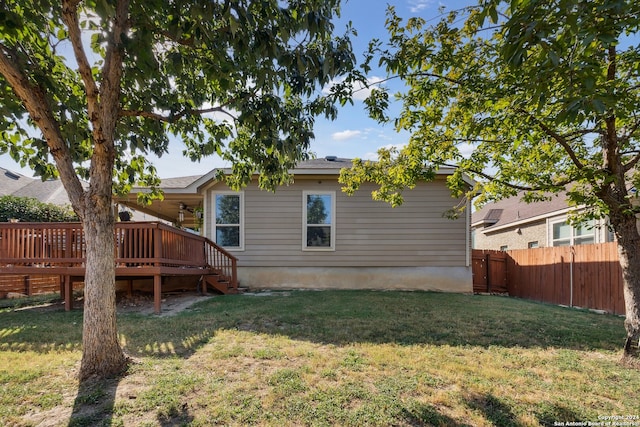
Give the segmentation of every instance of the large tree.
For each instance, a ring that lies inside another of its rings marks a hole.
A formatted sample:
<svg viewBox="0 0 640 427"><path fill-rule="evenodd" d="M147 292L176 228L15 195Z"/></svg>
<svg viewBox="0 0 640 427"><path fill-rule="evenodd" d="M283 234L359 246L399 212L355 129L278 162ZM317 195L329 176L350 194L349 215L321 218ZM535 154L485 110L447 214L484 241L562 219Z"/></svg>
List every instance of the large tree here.
<svg viewBox="0 0 640 427"><path fill-rule="evenodd" d="M179 138L187 147L184 154L195 160L214 152L233 163L234 174L229 184L236 186L247 182L255 169L260 172L260 185L271 188L287 180L286 170L307 156L315 116L333 117L337 112L330 97L320 96L320 87L353 67L349 28L343 36L334 36L333 18L339 14L339 0L173 0L38 0L32 1L6 0L0 6L0 153L6 152L44 177L58 174L84 227L87 247L81 380L92 376L104 377L120 372L128 363L116 336L112 191L124 191L135 182L156 183L154 168L145 161L146 153L166 154L171 138ZM80 179L89 181L85 190ZM335 91L349 88L345 83Z"/></svg>
<svg viewBox="0 0 640 427"><path fill-rule="evenodd" d="M377 59L389 74L389 79L400 79L407 87L396 95L402 109L396 117L388 117L389 95L384 89L375 90L367 103L371 115L381 121L393 121L397 129L410 132L409 144L397 151L381 150L379 163L359 162L341 177L348 191L354 191L362 181L371 180L381 184L374 197L400 204L402 191L441 165L453 164L459 167L448 183L458 195L466 191L461 174L468 174L477 178L480 184L466 194L470 197L480 191L479 202L523 192L526 202L542 198L551 193L567 193L571 204L587 206L587 217L607 217L616 236L623 271L627 338L624 348L625 356L638 357L640 333L640 238L637 221L639 211L636 192L640 185L640 49L638 33L640 22L640 2L635 0L482 0L478 5L444 14L435 23L413 18L404 21L390 8L386 25L390 35L388 42L373 41L369 60Z"/></svg>

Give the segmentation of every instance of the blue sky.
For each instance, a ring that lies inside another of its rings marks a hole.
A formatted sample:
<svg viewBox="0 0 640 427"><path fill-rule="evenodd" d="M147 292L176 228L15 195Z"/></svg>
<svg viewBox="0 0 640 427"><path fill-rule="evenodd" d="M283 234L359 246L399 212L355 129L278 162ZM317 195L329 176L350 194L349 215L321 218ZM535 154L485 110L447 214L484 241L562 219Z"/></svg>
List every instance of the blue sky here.
<svg viewBox="0 0 640 427"><path fill-rule="evenodd" d="M330 155L349 158L374 158L377 149L383 146L403 144L407 139L406 135L396 133L391 125L382 126L367 117L361 101L356 100L355 105L343 107L336 121L317 120L315 130L316 137L311 146L311 151L319 157ZM420 16L426 19L432 19L440 15L439 8L445 4L447 10L458 9L470 3L470 0L451 0L444 2L437 0L343 0L341 21L335 27L341 33L346 22L351 21L359 36L354 41L354 51L360 60L371 38L378 38L384 41L387 36L384 25L388 3L394 5L398 14L405 19L414 16ZM195 163L182 156L183 144L179 141L173 141L169 148L169 153L160 158L147 157L156 167L160 178L204 174L216 167L228 166L217 157L211 156ZM21 168L6 153L0 156L0 166L32 177L32 171ZM384 73L379 70L371 73L371 78L384 77ZM389 83L389 87L393 89L393 83Z"/></svg>

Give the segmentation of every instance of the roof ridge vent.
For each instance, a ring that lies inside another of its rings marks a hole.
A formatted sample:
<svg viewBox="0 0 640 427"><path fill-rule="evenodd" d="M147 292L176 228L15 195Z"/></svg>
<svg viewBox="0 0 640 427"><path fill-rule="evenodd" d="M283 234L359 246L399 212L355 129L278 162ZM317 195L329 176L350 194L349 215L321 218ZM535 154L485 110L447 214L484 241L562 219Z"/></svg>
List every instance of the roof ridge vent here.
<svg viewBox="0 0 640 427"><path fill-rule="evenodd" d="M325 159L327 161L333 162L337 160L338 159L337 156L326 156Z"/></svg>

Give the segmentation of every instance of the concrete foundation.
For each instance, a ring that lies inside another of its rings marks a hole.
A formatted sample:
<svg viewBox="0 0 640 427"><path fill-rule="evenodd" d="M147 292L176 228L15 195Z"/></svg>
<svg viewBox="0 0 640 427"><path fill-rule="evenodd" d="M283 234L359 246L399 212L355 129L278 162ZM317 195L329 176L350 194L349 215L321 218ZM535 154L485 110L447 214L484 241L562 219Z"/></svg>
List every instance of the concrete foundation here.
<svg viewBox="0 0 640 427"><path fill-rule="evenodd" d="M473 293L471 267L287 267L238 267L240 286L252 289L367 289L390 290L415 290L463 293Z"/></svg>

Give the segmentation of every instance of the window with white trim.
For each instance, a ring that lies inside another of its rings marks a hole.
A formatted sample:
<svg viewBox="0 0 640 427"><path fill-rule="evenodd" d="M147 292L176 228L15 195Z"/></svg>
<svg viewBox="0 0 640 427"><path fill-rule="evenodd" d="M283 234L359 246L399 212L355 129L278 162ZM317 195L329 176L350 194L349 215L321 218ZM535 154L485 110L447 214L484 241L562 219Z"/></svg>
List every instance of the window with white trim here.
<svg viewBox="0 0 640 427"><path fill-rule="evenodd" d="M244 213L243 192L214 192L212 197L213 201L213 235L215 242L220 246L232 250L243 250L244 244L244 238L243 221Z"/></svg>
<svg viewBox="0 0 640 427"><path fill-rule="evenodd" d="M572 225L566 220L563 220L551 223L551 246L564 246L596 243L596 230L595 221L591 220L580 224Z"/></svg>
<svg viewBox="0 0 640 427"><path fill-rule="evenodd" d="M334 250L335 246L335 192L321 192L303 191L303 249L308 250Z"/></svg>

